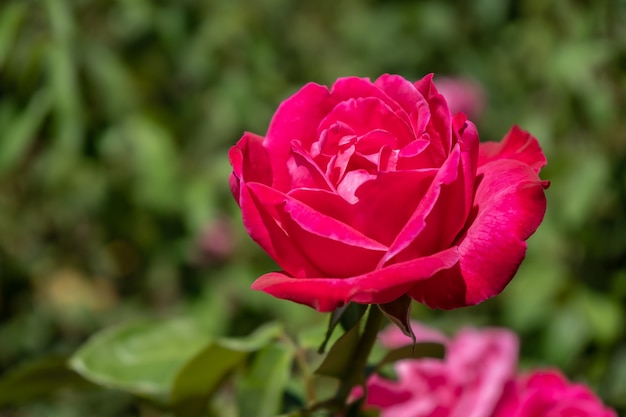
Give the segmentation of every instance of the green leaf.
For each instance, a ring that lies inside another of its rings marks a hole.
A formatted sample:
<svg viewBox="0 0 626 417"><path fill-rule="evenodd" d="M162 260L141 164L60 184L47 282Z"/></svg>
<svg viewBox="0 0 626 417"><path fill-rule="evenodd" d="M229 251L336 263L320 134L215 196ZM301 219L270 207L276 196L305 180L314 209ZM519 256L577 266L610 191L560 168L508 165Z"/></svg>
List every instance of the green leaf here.
<svg viewBox="0 0 626 417"><path fill-rule="evenodd" d="M204 334L199 326L190 320L180 319L172 319L164 321L151 321L126 324L101 331L88 340L71 358L70 366L88 380L109 388L120 389L134 394L161 400L168 396L172 383L180 368L209 342L208 335Z"/></svg>
<svg viewBox="0 0 626 417"><path fill-rule="evenodd" d="M50 109L51 105L51 99L47 90L43 89L32 96L26 109L18 115L12 123L4 130L2 140L0 143L0 173L4 173L19 164L36 137L38 131Z"/></svg>
<svg viewBox="0 0 626 417"><path fill-rule="evenodd" d="M318 353L324 353L327 344L332 335L334 330L339 323L345 331L349 331L353 327L358 324L368 307L369 306L365 304L350 303L336 309L331 313L328 328L324 340L318 349Z"/></svg>
<svg viewBox="0 0 626 417"><path fill-rule="evenodd" d="M316 374L328 376L341 379L348 373L354 354L358 348L360 332L359 331L359 326L353 326L351 330L342 335L331 348L321 364L315 372Z"/></svg>
<svg viewBox="0 0 626 417"><path fill-rule="evenodd" d="M387 364L393 363L399 360L408 359L415 359L427 357L430 358L443 358L445 353L445 349L444 345L439 343L428 342L426 343L421 343L413 344L394 349L388 352L378 364L375 369L376 370Z"/></svg>
<svg viewBox="0 0 626 417"><path fill-rule="evenodd" d="M185 417L202 415L206 407L207 400L227 375L246 359L249 354L264 347L282 333L282 327L274 322L257 329L252 335L245 338L222 338L210 343L185 363L175 377L172 386L170 402L177 416Z"/></svg>
<svg viewBox="0 0 626 417"><path fill-rule="evenodd" d="M71 3L60 0L47 0L45 4L48 12L52 34L50 46L47 48L48 62L47 70L52 94L56 129L53 147L46 156L50 165L48 180L54 181L69 175L73 174L72 169L76 162L83 142L85 126L85 116L80 91L80 85L75 55L73 51L75 29L72 15L73 11Z"/></svg>
<svg viewBox="0 0 626 417"><path fill-rule="evenodd" d="M289 379L290 367L294 354L294 350L282 344L275 343L266 347L257 354L251 368L238 383L236 397L240 416L272 417L277 415L281 408L283 393Z"/></svg>
<svg viewBox="0 0 626 417"><path fill-rule="evenodd" d="M22 404L57 392L63 389L94 389L94 386L68 367L67 358L56 356L52 357L43 357L10 370L0 378L0 406Z"/></svg>
<svg viewBox="0 0 626 417"><path fill-rule="evenodd" d="M23 2L12 2L12 3L3 5L3 9L0 16L0 69L2 68L11 50L14 41L17 36L21 24L27 9L27 4Z"/></svg>
<svg viewBox="0 0 626 417"><path fill-rule="evenodd" d="M134 184L135 192L138 202L151 209L167 211L177 206L182 196L181 183L178 178L178 173L177 152L172 135L166 127L146 116L136 116L129 119L124 126L124 130L127 149L131 153L137 181Z"/></svg>

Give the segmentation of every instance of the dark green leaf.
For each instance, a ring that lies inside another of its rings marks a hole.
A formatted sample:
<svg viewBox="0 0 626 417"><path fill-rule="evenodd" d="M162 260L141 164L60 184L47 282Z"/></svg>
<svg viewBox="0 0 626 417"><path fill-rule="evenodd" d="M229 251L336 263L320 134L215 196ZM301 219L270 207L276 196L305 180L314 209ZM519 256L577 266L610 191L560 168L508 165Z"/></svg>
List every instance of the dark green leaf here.
<svg viewBox="0 0 626 417"><path fill-rule="evenodd" d="M95 386L70 369L67 364L67 357L44 357L10 370L0 378L0 406L22 404L54 393L64 389L94 389Z"/></svg>
<svg viewBox="0 0 626 417"><path fill-rule="evenodd" d="M32 96L27 107L12 123L3 133L3 138L0 144L0 173L3 173L15 167L21 160L32 145L43 122L45 117L49 111L51 104L50 96L47 90L41 90Z"/></svg>
<svg viewBox="0 0 626 417"><path fill-rule="evenodd" d="M352 362L351 360L358 347L360 333L359 326L354 326L353 328L341 336L330 349L322 363L315 372L315 374L328 376L341 379L346 375Z"/></svg>
<svg viewBox="0 0 626 417"><path fill-rule="evenodd" d="M339 323L345 331L349 331L353 327L357 325L367 309L368 305L364 304L350 303L336 309L331 313L328 327L325 338L318 350L319 354L324 353L327 344L332 335L334 330Z"/></svg>

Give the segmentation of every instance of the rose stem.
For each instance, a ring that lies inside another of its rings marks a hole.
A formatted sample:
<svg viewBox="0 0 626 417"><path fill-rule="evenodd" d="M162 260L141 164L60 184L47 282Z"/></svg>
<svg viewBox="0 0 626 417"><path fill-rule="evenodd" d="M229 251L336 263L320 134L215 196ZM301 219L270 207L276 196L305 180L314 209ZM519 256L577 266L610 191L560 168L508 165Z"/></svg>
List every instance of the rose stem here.
<svg viewBox="0 0 626 417"><path fill-rule="evenodd" d="M368 358L375 342L383 320L383 314L377 305L370 305L369 312L365 327L359 341L358 346L350 365L349 370L342 380L335 397L336 403L341 407L345 407L347 399L353 387L361 383L365 376L365 370Z"/></svg>

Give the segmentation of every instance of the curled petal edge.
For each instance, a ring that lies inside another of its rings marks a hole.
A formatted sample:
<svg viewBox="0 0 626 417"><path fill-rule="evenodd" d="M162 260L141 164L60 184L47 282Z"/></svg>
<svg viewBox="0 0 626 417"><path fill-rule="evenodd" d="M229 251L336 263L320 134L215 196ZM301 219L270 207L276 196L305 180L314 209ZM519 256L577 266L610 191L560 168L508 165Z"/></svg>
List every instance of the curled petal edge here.
<svg viewBox="0 0 626 417"><path fill-rule="evenodd" d="M252 284L251 289L262 291L278 298L290 300L302 304L308 305L321 312L329 312L349 302L354 302L364 304L379 304L391 302L403 295L418 281L427 279L439 271L451 268L459 262L458 247L453 247L432 255L392 265L372 272L349 278L294 278L281 272L271 272L260 277Z"/></svg>

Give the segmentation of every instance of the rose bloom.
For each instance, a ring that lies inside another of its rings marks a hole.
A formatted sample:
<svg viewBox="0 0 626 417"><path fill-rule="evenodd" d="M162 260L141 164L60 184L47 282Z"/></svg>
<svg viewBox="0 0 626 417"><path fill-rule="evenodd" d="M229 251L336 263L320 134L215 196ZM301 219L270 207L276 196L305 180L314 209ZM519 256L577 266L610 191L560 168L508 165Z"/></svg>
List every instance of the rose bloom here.
<svg viewBox="0 0 626 417"><path fill-rule="evenodd" d="M429 75L414 83L395 75L384 75L375 81L353 77L338 79L330 89L311 82L282 103L274 115L265 137L247 132L228 154L233 168L230 181L232 192L241 208L244 226L253 239L276 261L283 271L264 274L251 287L278 297L309 305L324 313L350 302L369 304L389 303L405 295L434 308L447 309L476 304L501 292L514 275L525 255L527 238L536 230L544 215L546 202L544 190L549 184L537 177L546 160L535 137L514 126L500 143L480 143L476 129L463 113L451 114L443 96L439 94Z"/></svg>
<svg viewBox="0 0 626 417"><path fill-rule="evenodd" d="M615 412L603 406L600 400L583 384L570 384L558 371L536 371L516 377L518 345L517 336L511 331L501 328L462 328L451 340L437 331L413 322L412 327L418 342L439 342L445 345L446 351L444 359L425 358L401 360L394 364L397 379L390 379L374 374L367 381L367 396L364 403L365 407L380 410L380 417L616 417ZM381 343L390 349L412 343L396 326L389 328L380 334ZM364 394L360 387L354 389L351 398L355 400Z"/></svg>
<svg viewBox="0 0 626 417"><path fill-rule="evenodd" d="M584 384L572 384L559 372L555 370L540 370L521 376L509 384L498 408L493 417L617 417L616 412L604 406L600 400Z"/></svg>
<svg viewBox="0 0 626 417"><path fill-rule="evenodd" d="M452 340L434 330L412 322L412 327L418 342L439 342L445 344L446 350L445 359L426 358L414 360L403 360L395 363L397 380L386 379L375 374L367 380L367 397L365 403L365 407L379 409L382 417L490 417L498 403L507 382L513 378L517 364L518 341L515 334L505 329L476 329L468 328L460 330ZM383 345L392 348L412 343L398 328L393 327L380 334ZM362 391L355 388L352 397L358 398Z"/></svg>

